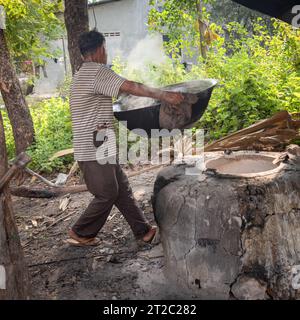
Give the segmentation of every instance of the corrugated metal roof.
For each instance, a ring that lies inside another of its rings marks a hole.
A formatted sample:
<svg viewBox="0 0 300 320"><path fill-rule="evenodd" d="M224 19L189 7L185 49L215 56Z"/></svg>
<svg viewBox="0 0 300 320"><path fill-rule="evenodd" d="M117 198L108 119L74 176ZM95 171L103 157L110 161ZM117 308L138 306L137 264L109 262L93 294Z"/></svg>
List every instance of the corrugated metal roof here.
<svg viewBox="0 0 300 320"><path fill-rule="evenodd" d="M88 6L95 6L104 4L114 2L123 1L121 0L89 0L88 2Z"/></svg>

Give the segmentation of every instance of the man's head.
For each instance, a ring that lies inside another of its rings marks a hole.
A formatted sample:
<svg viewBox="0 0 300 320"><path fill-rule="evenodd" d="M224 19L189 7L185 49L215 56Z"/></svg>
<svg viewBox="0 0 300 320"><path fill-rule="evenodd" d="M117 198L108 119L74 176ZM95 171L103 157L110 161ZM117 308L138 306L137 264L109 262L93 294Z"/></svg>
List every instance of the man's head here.
<svg viewBox="0 0 300 320"><path fill-rule="evenodd" d="M91 61L100 63L105 64L107 64L107 56L105 42L105 37L99 32L94 30L92 31L86 32L80 35L79 40L79 48L85 62L86 61Z"/></svg>

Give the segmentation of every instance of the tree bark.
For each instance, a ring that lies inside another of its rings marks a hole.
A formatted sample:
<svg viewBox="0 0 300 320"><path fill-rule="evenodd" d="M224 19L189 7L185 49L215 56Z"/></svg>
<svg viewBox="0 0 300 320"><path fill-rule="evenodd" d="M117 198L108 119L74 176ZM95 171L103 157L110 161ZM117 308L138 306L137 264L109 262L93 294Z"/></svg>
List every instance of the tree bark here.
<svg viewBox="0 0 300 320"><path fill-rule="evenodd" d="M29 285L27 269L25 265L23 252L20 241L17 228L14 219L10 193L8 188L6 186L1 194L0 192L0 300L25 299L29 299ZM0 179L4 176L8 168L6 150L4 128L1 113L0 114Z"/></svg>
<svg viewBox="0 0 300 320"><path fill-rule="evenodd" d="M11 61L10 55L5 36L4 30L0 29L0 89L8 114L12 126L16 149L16 153L17 155L25 150L34 140L34 129L32 120L29 109L22 92L19 81L16 75L16 73Z"/></svg>
<svg viewBox="0 0 300 320"><path fill-rule="evenodd" d="M81 67L82 61L81 54L78 45L79 36L83 33L89 31L88 9L87 0L65 0L65 10L64 14L68 37L68 47L70 59L72 70L72 75Z"/></svg>

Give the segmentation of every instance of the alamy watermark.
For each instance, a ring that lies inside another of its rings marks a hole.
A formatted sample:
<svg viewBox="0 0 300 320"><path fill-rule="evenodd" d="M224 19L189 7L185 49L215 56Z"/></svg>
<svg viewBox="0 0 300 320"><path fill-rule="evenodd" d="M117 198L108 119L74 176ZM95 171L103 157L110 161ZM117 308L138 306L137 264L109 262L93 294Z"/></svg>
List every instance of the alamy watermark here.
<svg viewBox="0 0 300 320"><path fill-rule="evenodd" d="M300 26L300 5L295 5L292 9L292 14L295 15L292 20L292 25L297 28L299 28Z"/></svg>
<svg viewBox="0 0 300 320"><path fill-rule="evenodd" d="M204 169L204 130L200 129L186 129L182 130L178 129L169 130L165 129L152 129L150 134L142 129L137 129L131 130L127 135L127 122L122 120L119 124L119 139L118 144L114 129L102 127L98 129L94 139L94 144L97 148L96 154L96 158L99 164L126 164L129 162L134 165L139 164L149 164L153 165L164 164L188 164L186 170L186 174L191 175L195 175L201 173ZM116 146L119 146L117 153Z"/></svg>

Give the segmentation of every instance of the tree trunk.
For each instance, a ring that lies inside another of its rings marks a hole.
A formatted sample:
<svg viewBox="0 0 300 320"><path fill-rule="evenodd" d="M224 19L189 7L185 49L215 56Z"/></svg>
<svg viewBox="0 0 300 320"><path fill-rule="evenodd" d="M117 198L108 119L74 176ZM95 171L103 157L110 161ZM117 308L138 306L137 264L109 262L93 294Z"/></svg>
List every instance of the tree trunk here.
<svg viewBox="0 0 300 320"><path fill-rule="evenodd" d="M205 25L203 22L203 11L202 0L196 0L197 11L198 15L199 34L200 36L200 46L201 56L204 58L202 59L206 59L207 55L207 47L205 43Z"/></svg>
<svg viewBox="0 0 300 320"><path fill-rule="evenodd" d="M174 290L176 298L225 299L300 299L300 293L300 200L300 147L291 145L285 154L271 153L239 152L227 155L221 152L206 153L206 163L207 171L198 175L187 175L185 166L168 167L160 172L155 183L153 203L157 222L160 228L160 233L165 255L165 271L168 283Z"/></svg>
<svg viewBox="0 0 300 320"><path fill-rule="evenodd" d="M17 228L14 219L10 193L6 186L1 194L0 192L0 300L24 299L28 299L29 295L28 276L27 269L25 265L23 253L21 246ZM4 128L1 113L0 114L0 179L4 176L8 168L6 150Z"/></svg>
<svg viewBox="0 0 300 320"><path fill-rule="evenodd" d="M16 149L16 153L17 155L25 150L34 140L34 131L33 124L29 109L21 90L20 84L10 58L10 55L6 41L4 30L0 29L0 89L8 114L12 126Z"/></svg>
<svg viewBox="0 0 300 320"><path fill-rule="evenodd" d="M85 32L89 31L88 9L87 0L65 0L65 10L64 14L68 37L68 47L71 65L73 74L79 69L82 63L81 53L78 47L78 40L80 35Z"/></svg>

